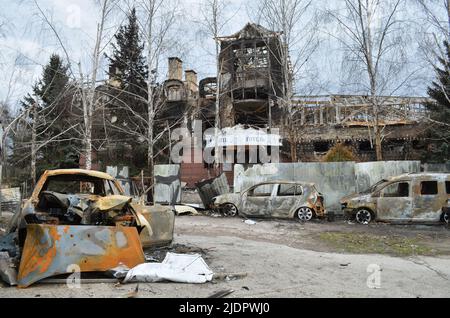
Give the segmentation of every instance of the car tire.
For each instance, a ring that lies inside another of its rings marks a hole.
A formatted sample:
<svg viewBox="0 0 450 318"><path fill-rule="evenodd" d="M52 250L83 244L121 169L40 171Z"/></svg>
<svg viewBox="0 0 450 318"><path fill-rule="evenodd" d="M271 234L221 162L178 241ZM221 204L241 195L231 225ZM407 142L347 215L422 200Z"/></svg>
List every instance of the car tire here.
<svg viewBox="0 0 450 318"><path fill-rule="evenodd" d="M235 205L231 203L226 203L221 206L222 213L226 216L229 217L233 217L237 216L239 211Z"/></svg>
<svg viewBox="0 0 450 318"><path fill-rule="evenodd" d="M367 225L371 223L373 221L374 217L373 212L370 210L366 208L361 208L360 210L359 208L355 215L356 222L363 225Z"/></svg>
<svg viewBox="0 0 450 318"><path fill-rule="evenodd" d="M450 211L445 211L442 215L442 221L448 225L450 224Z"/></svg>
<svg viewBox="0 0 450 318"><path fill-rule="evenodd" d="M298 209L295 215L298 220L304 222L308 222L312 220L315 214L313 210L311 208L307 207L302 207Z"/></svg>

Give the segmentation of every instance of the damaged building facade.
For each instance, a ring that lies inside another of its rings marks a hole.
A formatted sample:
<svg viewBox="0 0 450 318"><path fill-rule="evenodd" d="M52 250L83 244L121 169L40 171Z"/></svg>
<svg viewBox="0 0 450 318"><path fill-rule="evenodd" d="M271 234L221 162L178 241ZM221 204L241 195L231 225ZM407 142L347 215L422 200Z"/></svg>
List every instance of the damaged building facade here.
<svg viewBox="0 0 450 318"><path fill-rule="evenodd" d="M247 135L246 140L259 139L265 130L264 145L270 154L272 146L280 149L279 162L321 162L334 144L343 143L354 152L356 162L375 161L373 101L369 96L346 95L296 96L289 98L289 114L286 108L286 93L294 88L286 89L293 80L289 58L280 33L269 30L259 25L249 23L240 31L232 35L220 37L219 78L209 77L199 80L195 70L184 70L182 60L176 56L168 59L168 74L166 80L158 86L162 107L157 113L155 121L159 131L167 130L167 140L170 144L170 131L183 126L193 133L195 120L202 121L202 131L215 127L216 102L219 101L221 140L228 140L218 144L224 151L234 151L236 160L238 147L246 146L245 162L250 165L260 162L251 157L247 145L237 142L241 135ZM377 96L377 102L379 106L379 125L382 131L382 145L384 160L419 160L429 147L423 135L427 128L425 122L427 115L425 106L426 98L416 97ZM233 178L233 164L222 164L217 168L210 164L195 162L193 150L181 165L181 180L191 187L201 180L212 178L225 172L231 185ZM157 164L171 164L169 146L157 160ZM274 139L270 129L279 129L279 141L266 142ZM203 147L215 147L214 143L203 140ZM289 115L291 124L287 126L285 118Z"/></svg>
<svg viewBox="0 0 450 318"><path fill-rule="evenodd" d="M199 82L198 117L210 124L205 128L214 127L216 94L219 93L220 126L224 130L239 127L246 129L267 129L278 128L281 133L282 144L280 155L280 162L293 162L290 141L295 133L295 150L298 162L320 162L335 144L343 143L354 152L356 160L361 162L375 161L373 101L369 96L355 95L295 96L291 99L291 113L293 125L286 127L281 119L287 114L282 110L285 78L291 79L292 74L285 74L290 67L284 67L280 52L283 45L280 34L255 24L248 24L236 34L219 38L221 50L219 61L220 78L206 78ZM377 96L376 101L379 106L379 125L382 131L382 147L384 160L420 160L429 147L425 139L427 113L424 104L429 100L423 97ZM284 62L289 64L289 58Z"/></svg>

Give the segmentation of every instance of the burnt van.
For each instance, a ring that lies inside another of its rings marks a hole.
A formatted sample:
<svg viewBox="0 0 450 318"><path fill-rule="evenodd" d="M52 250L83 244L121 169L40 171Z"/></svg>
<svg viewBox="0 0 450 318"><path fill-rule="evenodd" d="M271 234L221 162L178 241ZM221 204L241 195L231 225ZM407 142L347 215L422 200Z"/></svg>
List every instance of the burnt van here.
<svg viewBox="0 0 450 318"><path fill-rule="evenodd" d="M342 209L346 216L355 220L361 224L368 224L373 221L380 221L406 223L438 223L442 222L449 223L450 215L449 205L450 199L450 174L419 173L404 175L382 180L363 192L345 197L341 200Z"/></svg>

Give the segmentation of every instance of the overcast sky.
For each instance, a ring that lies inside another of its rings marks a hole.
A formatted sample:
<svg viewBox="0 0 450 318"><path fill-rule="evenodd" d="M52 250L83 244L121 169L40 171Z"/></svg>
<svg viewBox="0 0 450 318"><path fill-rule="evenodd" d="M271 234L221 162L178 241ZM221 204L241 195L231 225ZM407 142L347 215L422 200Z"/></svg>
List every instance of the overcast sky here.
<svg viewBox="0 0 450 318"><path fill-rule="evenodd" d="M14 106L30 88L42 72L42 66L47 62L50 55L55 52L63 55L59 42L44 21L33 0L0 0L1 5L0 20L6 23L0 31L0 101L7 101ZM89 55L92 51L99 13L99 9L96 0L37 0L38 4L56 27L73 63L80 62L86 70L89 66ZM175 32L178 36L178 46L174 46L169 55L179 55L184 60L185 68L197 70L200 79L207 76L213 76L215 72L214 58L211 54L214 47L214 41L200 32L201 26L195 22L201 19L200 9L202 0L179 0L178 12L179 17ZM330 33L339 32L329 24L323 27L329 31L319 33L321 43L317 51L309 61L309 72L301 79L305 84L314 83L314 89L300 93L353 93L353 88L342 84L345 80L342 71L343 53L340 46ZM231 34L239 30L251 19L255 17L254 10L257 1L229 0L225 14L228 22L222 31L223 35ZM424 95L432 72L425 67L417 75L416 83L398 93L413 95ZM108 24L108 37L112 35L125 18L123 7L117 9ZM339 7L339 1L314 0L314 6L322 11L332 6ZM413 39L407 53L417 59L419 55L417 45L414 44L415 30L411 29L409 36ZM404 14L409 18L413 17L417 12L413 11ZM415 60L411 62L411 68L419 63ZM100 76L104 77L104 73L100 72Z"/></svg>

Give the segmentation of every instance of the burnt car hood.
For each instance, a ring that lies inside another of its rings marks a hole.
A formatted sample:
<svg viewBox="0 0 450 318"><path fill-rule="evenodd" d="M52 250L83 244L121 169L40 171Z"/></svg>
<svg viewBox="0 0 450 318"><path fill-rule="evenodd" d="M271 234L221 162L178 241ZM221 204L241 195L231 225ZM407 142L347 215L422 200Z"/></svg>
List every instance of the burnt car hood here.
<svg viewBox="0 0 450 318"><path fill-rule="evenodd" d="M102 272L118 266L122 264L132 268L145 262L145 258L136 228L128 227L80 226L59 226L34 224L27 226L27 235L21 259L18 277L18 285L22 288L27 287L40 280L57 275L72 273L73 271L86 272Z"/></svg>
<svg viewBox="0 0 450 318"><path fill-rule="evenodd" d="M351 194L346 196L341 199L341 202L344 203L351 200L364 196L366 195L355 193L353 194Z"/></svg>
<svg viewBox="0 0 450 318"><path fill-rule="evenodd" d="M132 202L132 200L130 197L118 195L111 195L113 196L101 197L96 199L93 205L93 208L102 211L117 210L122 209L128 204Z"/></svg>

